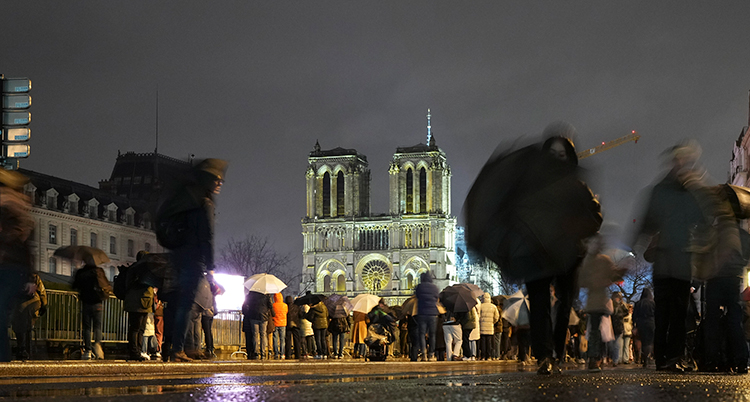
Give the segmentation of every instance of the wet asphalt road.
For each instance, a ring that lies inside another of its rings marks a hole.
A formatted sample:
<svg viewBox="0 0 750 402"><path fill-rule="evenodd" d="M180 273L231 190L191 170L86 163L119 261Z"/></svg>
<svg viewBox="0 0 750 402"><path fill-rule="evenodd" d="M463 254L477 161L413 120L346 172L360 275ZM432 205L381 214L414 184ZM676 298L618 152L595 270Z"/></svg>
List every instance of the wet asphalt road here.
<svg viewBox="0 0 750 402"><path fill-rule="evenodd" d="M549 377L537 376L532 367L521 373L514 362L460 362L414 363L402 361L366 362L350 361L255 363L235 361L199 363L132 363L114 361L94 362L58 361L0 364L0 400L37 401L79 401L87 397L95 401L322 401L548 401L663 401L750 400L750 375L741 376L718 374L669 374L630 365L607 369L597 374L590 374L580 366L568 366L563 374Z"/></svg>

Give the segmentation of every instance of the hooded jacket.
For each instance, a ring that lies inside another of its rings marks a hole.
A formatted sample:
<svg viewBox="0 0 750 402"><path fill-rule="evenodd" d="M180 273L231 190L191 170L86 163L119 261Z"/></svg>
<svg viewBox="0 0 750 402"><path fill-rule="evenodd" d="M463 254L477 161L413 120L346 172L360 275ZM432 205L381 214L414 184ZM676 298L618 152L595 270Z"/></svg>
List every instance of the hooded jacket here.
<svg viewBox="0 0 750 402"><path fill-rule="evenodd" d="M273 319L274 325L277 327L286 327L288 320L287 321L288 308L287 304L283 302L283 297L281 293L275 293L274 296L274 302L272 306L274 314Z"/></svg>
<svg viewBox="0 0 750 402"><path fill-rule="evenodd" d="M437 306L439 290L433 282L432 275L428 272L423 272L420 276L420 284L416 287L415 292L417 299L418 306L417 315L432 316L437 316L439 313Z"/></svg>
<svg viewBox="0 0 750 402"><path fill-rule="evenodd" d="M294 298L291 296L287 296L285 300L287 305L287 327L295 328L299 328L301 325L301 321L302 311L299 305L294 304Z"/></svg>
<svg viewBox="0 0 750 402"><path fill-rule="evenodd" d="M633 321L636 326L641 328L645 327L654 328L655 324L655 304L651 289L645 288L642 292L641 299L634 304Z"/></svg>
<svg viewBox="0 0 750 402"><path fill-rule="evenodd" d="M480 310L480 335L494 335L494 325L499 321L500 317L497 306L494 305L491 301L491 297L489 293L484 293Z"/></svg>

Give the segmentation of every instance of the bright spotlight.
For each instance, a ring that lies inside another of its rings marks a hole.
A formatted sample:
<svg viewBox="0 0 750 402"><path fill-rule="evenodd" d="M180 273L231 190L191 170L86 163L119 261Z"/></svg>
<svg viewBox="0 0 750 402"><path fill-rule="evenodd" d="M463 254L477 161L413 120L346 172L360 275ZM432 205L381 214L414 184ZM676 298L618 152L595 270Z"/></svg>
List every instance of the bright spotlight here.
<svg viewBox="0 0 750 402"><path fill-rule="evenodd" d="M238 311L242 309L242 305L245 299L244 281L245 281L244 277L239 275L233 275L217 273L213 275L216 282L224 288L224 293L216 296L217 307L219 311Z"/></svg>

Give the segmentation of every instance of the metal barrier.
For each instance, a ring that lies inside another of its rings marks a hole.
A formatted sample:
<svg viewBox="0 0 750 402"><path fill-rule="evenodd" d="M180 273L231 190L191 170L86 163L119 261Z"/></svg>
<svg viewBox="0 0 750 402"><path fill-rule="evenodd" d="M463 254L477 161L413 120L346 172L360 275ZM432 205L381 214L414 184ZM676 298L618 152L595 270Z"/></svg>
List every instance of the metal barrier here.
<svg viewBox="0 0 750 402"><path fill-rule="evenodd" d="M77 293L68 291L47 290L48 305L46 314L40 317L35 326L36 340L68 343L81 342L81 308ZM104 342L110 342L127 343L128 316L123 307L123 301L111 296L103 302L103 308L102 329ZM242 330L242 311L222 311L215 315L212 328L215 346L235 346L240 347L244 344Z"/></svg>

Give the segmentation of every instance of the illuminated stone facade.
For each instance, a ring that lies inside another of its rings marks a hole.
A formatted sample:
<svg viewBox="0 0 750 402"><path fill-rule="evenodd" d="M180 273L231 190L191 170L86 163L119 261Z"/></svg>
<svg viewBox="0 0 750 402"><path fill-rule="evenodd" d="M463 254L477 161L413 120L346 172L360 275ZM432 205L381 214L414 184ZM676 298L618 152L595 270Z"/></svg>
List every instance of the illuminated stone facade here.
<svg viewBox="0 0 750 402"><path fill-rule="evenodd" d="M308 157L307 182L307 212L302 221L304 243L303 250L303 274L301 289L321 293L339 293L351 296L362 293L378 294L396 305L412 294L421 273L430 271L440 289L457 281L454 244L456 219L451 215L450 196L451 171L444 152L438 148L433 137L428 145L420 144L413 147L397 148L389 168L390 182L390 210L388 214L371 214L370 209L370 172L366 157L351 149L337 148L325 151L317 144Z"/></svg>

